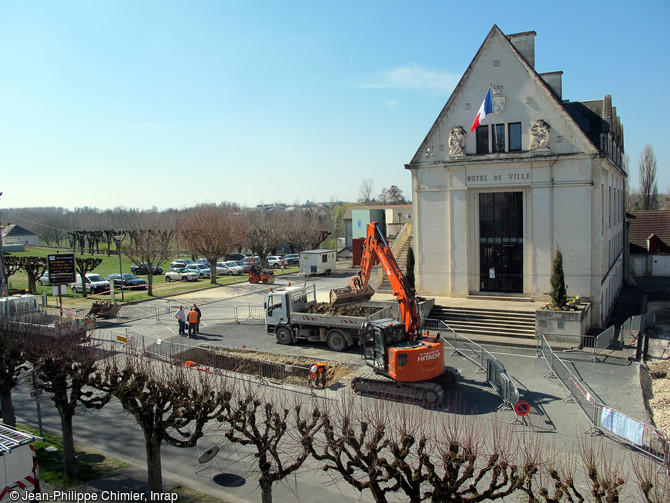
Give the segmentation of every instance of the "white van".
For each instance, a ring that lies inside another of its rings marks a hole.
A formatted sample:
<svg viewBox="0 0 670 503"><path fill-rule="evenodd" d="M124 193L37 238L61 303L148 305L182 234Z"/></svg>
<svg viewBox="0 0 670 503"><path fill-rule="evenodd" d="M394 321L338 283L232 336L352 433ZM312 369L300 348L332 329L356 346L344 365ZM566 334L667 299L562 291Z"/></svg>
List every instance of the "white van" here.
<svg viewBox="0 0 670 503"><path fill-rule="evenodd" d="M87 293L96 293L109 292L111 283L98 273L86 273L86 289ZM83 287L80 274L76 274L76 282L71 284L71 288L74 293L83 292Z"/></svg>
<svg viewBox="0 0 670 503"><path fill-rule="evenodd" d="M32 443L39 438L25 433L0 423L0 503L20 500L23 501L29 499L25 495L29 493L40 493L39 482L39 474L37 460ZM12 493L18 493L18 497Z"/></svg>

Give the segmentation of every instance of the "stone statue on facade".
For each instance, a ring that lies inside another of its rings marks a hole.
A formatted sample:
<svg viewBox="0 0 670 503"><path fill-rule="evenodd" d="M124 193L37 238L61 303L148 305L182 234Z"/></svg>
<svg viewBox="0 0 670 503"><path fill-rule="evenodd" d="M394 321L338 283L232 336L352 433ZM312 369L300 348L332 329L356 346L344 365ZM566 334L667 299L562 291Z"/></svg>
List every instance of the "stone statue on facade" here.
<svg viewBox="0 0 670 503"><path fill-rule="evenodd" d="M452 129L449 134L449 155L454 156L465 155L465 149L466 133L463 127L458 126Z"/></svg>
<svg viewBox="0 0 670 503"><path fill-rule="evenodd" d="M538 120L533 122L530 131L531 136L530 149L532 150L543 149L549 149L550 135L550 126L544 120Z"/></svg>

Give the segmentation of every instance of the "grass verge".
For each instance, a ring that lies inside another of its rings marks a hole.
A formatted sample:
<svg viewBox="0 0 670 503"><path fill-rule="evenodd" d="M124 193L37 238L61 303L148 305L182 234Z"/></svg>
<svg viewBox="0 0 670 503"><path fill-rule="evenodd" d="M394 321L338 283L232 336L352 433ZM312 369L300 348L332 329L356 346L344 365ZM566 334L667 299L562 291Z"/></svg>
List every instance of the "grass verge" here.
<svg viewBox="0 0 670 503"><path fill-rule="evenodd" d="M127 466L126 462L110 457L81 445L75 443L75 449L77 464L77 474L73 477L66 477L64 473L63 450L61 437L45 431L42 436L43 440L33 443L38 460L40 479L43 482L59 489L68 489L82 485L103 475ZM34 428L22 426L21 429L39 437L39 431Z"/></svg>

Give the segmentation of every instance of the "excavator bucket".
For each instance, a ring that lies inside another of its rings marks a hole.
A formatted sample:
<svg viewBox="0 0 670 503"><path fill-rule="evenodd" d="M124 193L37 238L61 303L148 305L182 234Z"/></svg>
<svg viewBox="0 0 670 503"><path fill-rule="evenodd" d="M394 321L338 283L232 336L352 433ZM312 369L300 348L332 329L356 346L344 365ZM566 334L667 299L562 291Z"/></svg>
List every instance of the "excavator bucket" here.
<svg viewBox="0 0 670 503"><path fill-rule="evenodd" d="M374 295L375 291L372 287L368 286L363 292L356 292L350 286L342 288L330 290L330 300L331 306L343 305L346 304L359 303L367 301Z"/></svg>

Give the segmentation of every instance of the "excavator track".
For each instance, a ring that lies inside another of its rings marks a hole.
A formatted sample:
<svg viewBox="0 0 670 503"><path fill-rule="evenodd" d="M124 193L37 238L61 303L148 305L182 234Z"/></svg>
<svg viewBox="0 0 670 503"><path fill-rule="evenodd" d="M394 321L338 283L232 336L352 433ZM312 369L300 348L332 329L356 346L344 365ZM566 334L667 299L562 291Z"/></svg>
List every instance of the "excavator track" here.
<svg viewBox="0 0 670 503"><path fill-rule="evenodd" d="M444 401L446 389L454 385L458 377L458 372L451 368L447 368L442 376L430 381L414 382L398 382L367 369L361 374L352 379L351 386L354 391L362 395L372 396L419 403L425 406L440 406Z"/></svg>

